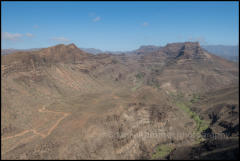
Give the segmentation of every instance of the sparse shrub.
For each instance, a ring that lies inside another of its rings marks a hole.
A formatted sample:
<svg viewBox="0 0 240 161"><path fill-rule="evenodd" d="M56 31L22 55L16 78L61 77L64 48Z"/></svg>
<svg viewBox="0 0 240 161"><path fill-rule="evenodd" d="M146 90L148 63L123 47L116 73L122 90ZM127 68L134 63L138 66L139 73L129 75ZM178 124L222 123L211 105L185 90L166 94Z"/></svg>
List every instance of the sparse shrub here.
<svg viewBox="0 0 240 161"><path fill-rule="evenodd" d="M119 62L115 59L113 59L112 62L112 64L117 64Z"/></svg>
<svg viewBox="0 0 240 161"><path fill-rule="evenodd" d="M166 144L162 145L159 145L156 150L156 152L152 155L152 159L163 159L174 149L168 145L164 145Z"/></svg>
<svg viewBox="0 0 240 161"><path fill-rule="evenodd" d="M195 103L199 101L200 97L199 95L195 94L193 94L193 98L189 101L192 103Z"/></svg>
<svg viewBox="0 0 240 161"><path fill-rule="evenodd" d="M142 79L145 75L146 74L142 72L137 74L134 76L138 79Z"/></svg>

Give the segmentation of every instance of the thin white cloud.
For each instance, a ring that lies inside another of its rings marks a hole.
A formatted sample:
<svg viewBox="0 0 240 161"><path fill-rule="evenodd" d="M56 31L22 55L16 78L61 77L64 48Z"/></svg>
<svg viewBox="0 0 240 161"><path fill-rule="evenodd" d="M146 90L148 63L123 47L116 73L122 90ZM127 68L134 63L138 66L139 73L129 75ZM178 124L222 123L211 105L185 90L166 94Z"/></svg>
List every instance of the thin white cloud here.
<svg viewBox="0 0 240 161"><path fill-rule="evenodd" d="M142 24L144 27L149 26L149 23L147 22L145 22Z"/></svg>
<svg viewBox="0 0 240 161"><path fill-rule="evenodd" d="M94 18L93 21L96 22L101 20L101 18L102 17L98 16Z"/></svg>
<svg viewBox="0 0 240 161"><path fill-rule="evenodd" d="M19 40L24 36L22 34L16 33L3 32L2 34L2 38L1 36L2 40L16 41Z"/></svg>
<svg viewBox="0 0 240 161"><path fill-rule="evenodd" d="M69 39L68 39L64 37L54 37L50 39L57 42L69 42Z"/></svg>
<svg viewBox="0 0 240 161"><path fill-rule="evenodd" d="M28 37L33 37L33 34L29 33L24 34Z"/></svg>

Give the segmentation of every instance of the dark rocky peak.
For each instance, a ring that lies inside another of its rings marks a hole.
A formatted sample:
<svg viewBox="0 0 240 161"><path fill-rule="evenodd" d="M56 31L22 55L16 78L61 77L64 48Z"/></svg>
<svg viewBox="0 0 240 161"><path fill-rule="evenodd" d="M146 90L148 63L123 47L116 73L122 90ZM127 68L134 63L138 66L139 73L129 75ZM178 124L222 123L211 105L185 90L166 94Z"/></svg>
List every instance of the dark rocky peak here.
<svg viewBox="0 0 240 161"><path fill-rule="evenodd" d="M203 54L203 51L200 46L198 42L187 42L183 44L182 49L181 47L179 54L175 57L179 58L177 57L183 57L188 59L191 58L201 56L199 55Z"/></svg>
<svg viewBox="0 0 240 161"><path fill-rule="evenodd" d="M197 58L196 59L205 57L205 53L204 55L205 50L201 48L199 43L197 42L184 42L182 43L174 43L168 44L163 48L160 50L163 52L169 57L172 58L176 58L181 59L179 58L189 59L193 58L193 59Z"/></svg>
<svg viewBox="0 0 240 161"><path fill-rule="evenodd" d="M162 48L161 47L161 51L160 49L161 53L165 53L168 57L176 57L182 49L184 45L184 43L171 43L169 44L168 44Z"/></svg>
<svg viewBox="0 0 240 161"><path fill-rule="evenodd" d="M200 46L198 42L185 42L181 43L172 43L168 44L163 48L167 51L172 52L178 52L183 49L191 49L200 48Z"/></svg>

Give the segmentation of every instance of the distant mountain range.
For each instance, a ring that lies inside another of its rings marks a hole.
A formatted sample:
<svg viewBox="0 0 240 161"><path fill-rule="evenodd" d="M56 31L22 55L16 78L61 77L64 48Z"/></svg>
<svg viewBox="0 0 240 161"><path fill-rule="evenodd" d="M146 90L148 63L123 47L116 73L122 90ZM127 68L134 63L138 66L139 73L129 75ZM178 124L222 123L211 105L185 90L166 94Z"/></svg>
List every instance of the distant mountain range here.
<svg viewBox="0 0 240 161"><path fill-rule="evenodd" d="M201 46L209 52L222 57L228 60L234 61L237 62L239 57L239 46L235 46L219 45L208 45L204 46Z"/></svg>
<svg viewBox="0 0 240 161"><path fill-rule="evenodd" d="M90 53L95 54L103 53L103 51L99 49L91 48L79 48L86 52Z"/></svg>
<svg viewBox="0 0 240 161"><path fill-rule="evenodd" d="M231 61L238 62L239 56L239 46L221 45L203 45L202 48L213 54L221 57ZM82 50L88 53L95 54L105 53L118 54L133 54L131 53L137 54L148 53L158 51L161 47L162 46L147 45L143 45L138 48L138 49L130 51L103 51L99 49L91 48L79 48ZM14 53L20 51L36 51L42 49L40 48L34 48L30 49L3 49L1 50L1 54L7 54Z"/></svg>

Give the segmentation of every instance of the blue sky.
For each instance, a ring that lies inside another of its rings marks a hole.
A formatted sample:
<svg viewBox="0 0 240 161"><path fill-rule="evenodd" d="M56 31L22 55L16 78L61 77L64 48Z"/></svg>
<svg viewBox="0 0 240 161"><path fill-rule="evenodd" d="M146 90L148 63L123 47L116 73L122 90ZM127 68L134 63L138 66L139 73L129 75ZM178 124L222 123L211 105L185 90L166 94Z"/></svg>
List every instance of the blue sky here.
<svg viewBox="0 0 240 161"><path fill-rule="evenodd" d="M74 43L79 47L91 48L96 48L104 50L120 51L136 49L141 45L166 45L167 43L189 41L198 41L202 44L207 44L212 45L216 44L231 45L238 45L239 25L238 26L239 12L238 2L1 2L1 24L2 29L1 34L2 44L2 48L11 48L22 49L47 47L62 43L67 44Z"/></svg>

